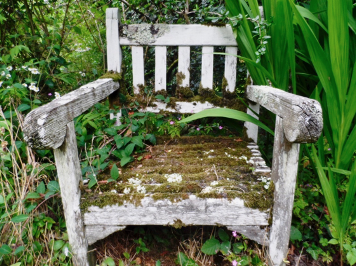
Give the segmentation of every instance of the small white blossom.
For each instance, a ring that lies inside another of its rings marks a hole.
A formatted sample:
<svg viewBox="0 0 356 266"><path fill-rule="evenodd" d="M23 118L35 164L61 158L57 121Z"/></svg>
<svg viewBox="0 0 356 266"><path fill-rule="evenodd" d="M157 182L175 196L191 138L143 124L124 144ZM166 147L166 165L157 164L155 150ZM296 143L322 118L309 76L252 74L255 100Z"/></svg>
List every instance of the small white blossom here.
<svg viewBox="0 0 356 266"><path fill-rule="evenodd" d="M22 69L27 70L28 66L22 66Z"/></svg>
<svg viewBox="0 0 356 266"><path fill-rule="evenodd" d="M175 182L180 183L182 180L182 176L179 174L175 173L173 174L169 174L171 175L166 174L165 177L167 180L167 182L171 183Z"/></svg>
<svg viewBox="0 0 356 266"><path fill-rule="evenodd" d="M86 74L85 73L81 73L81 76L84 77L85 77Z"/></svg>
<svg viewBox="0 0 356 266"><path fill-rule="evenodd" d="M8 66L7 69L8 70L10 71L14 68L12 66Z"/></svg>
<svg viewBox="0 0 356 266"><path fill-rule="evenodd" d="M130 193L131 189L127 187L127 188L124 189L123 193L126 194Z"/></svg>
<svg viewBox="0 0 356 266"><path fill-rule="evenodd" d="M24 83L21 85L27 88L29 86L25 83Z"/></svg>
<svg viewBox="0 0 356 266"><path fill-rule="evenodd" d="M49 0L44 0L44 4L49 4Z"/></svg>
<svg viewBox="0 0 356 266"><path fill-rule="evenodd" d="M116 190L112 190L109 192L113 193L117 193L117 191Z"/></svg>
<svg viewBox="0 0 356 266"><path fill-rule="evenodd" d="M35 85L31 83L31 85L29 87L30 90L37 92L39 91L39 88L35 86Z"/></svg>
<svg viewBox="0 0 356 266"><path fill-rule="evenodd" d="M0 88L2 86L3 82L4 81L0 81Z"/></svg>
<svg viewBox="0 0 356 266"><path fill-rule="evenodd" d="M1 73L1 76L5 76L6 74L3 70Z"/></svg>
<svg viewBox="0 0 356 266"><path fill-rule="evenodd" d="M265 183L264 188L267 189L268 189L270 185L271 179L272 178L268 177L260 176L262 177L258 178L259 181L260 179L262 183Z"/></svg>
<svg viewBox="0 0 356 266"><path fill-rule="evenodd" d="M37 68L28 68L29 71L33 74L40 74L40 73Z"/></svg>
<svg viewBox="0 0 356 266"><path fill-rule="evenodd" d="M140 185L138 185L137 188L137 192L140 193L144 193L142 194L146 193L146 190L144 186Z"/></svg>
<svg viewBox="0 0 356 266"><path fill-rule="evenodd" d="M11 77L11 75L10 74L6 74L6 79L12 78Z"/></svg>
<svg viewBox="0 0 356 266"><path fill-rule="evenodd" d="M57 99L61 97L59 93L57 92L55 92L55 98Z"/></svg>

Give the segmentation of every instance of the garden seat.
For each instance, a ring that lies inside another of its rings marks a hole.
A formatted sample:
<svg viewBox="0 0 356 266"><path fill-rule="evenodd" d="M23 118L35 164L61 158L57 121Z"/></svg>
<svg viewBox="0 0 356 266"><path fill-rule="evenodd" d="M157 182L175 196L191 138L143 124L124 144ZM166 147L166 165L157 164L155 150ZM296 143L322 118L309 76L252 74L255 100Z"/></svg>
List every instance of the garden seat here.
<svg viewBox="0 0 356 266"><path fill-rule="evenodd" d="M275 137L272 172L266 165L256 144L258 132L257 126L246 124L248 139L220 137L184 137L174 140L162 138L149 154L151 159L135 162L123 172L118 182L108 184L101 195L90 192L80 193L83 184L77 148L73 119L120 88L120 84L111 78L99 79L30 112L25 119L24 133L26 142L33 148L54 149L54 153L69 239L73 254L74 265L90 265L88 246L116 231L123 229L126 225L171 225L176 226L199 225L218 225L239 232L269 248L268 254L271 265L282 265L287 254L299 154L299 143L316 141L322 129L321 107L317 101L294 95L272 87L249 85L246 90L246 98L251 101L250 106L257 113L261 105L276 114ZM204 92L213 90L213 56L214 46L226 46L226 53L237 54L237 44L230 26L219 27L199 25L119 25L120 19L118 9L110 8L106 10L108 71L121 73L122 55L120 46L127 45L132 47L133 86L135 95L140 95L140 90L145 84L144 74L143 45L155 46L155 91L166 90L167 46L178 46L178 92L189 88L190 72L190 46L202 46L201 87ZM216 102L199 101L178 99L173 106L162 102L151 102L145 110L158 113L163 110L172 112L193 113L216 106ZM237 58L226 54L224 77L227 92L235 92ZM221 101L218 107L223 107L226 101ZM274 182L269 185L269 178Z"/></svg>

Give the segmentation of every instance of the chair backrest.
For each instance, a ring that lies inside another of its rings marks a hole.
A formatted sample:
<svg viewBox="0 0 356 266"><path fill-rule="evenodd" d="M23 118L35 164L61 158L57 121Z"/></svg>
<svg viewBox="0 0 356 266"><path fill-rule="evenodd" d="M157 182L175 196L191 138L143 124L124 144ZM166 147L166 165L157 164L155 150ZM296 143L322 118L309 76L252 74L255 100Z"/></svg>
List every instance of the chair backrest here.
<svg viewBox="0 0 356 266"><path fill-rule="evenodd" d="M132 46L132 59L133 85L135 94L139 92L139 86L145 84L144 73L144 51L143 46L155 46L155 91L166 90L167 52L167 46L174 46L178 47L178 72L183 74L180 86L185 87L190 86L189 82L190 78L190 46L202 46L201 79L201 87L206 88L213 89L213 74L214 46L226 46L225 52L230 55L225 55L225 69L224 74L227 84L226 89L231 92L235 91L237 58L233 55L237 55L237 44L232 30L230 25L222 26L198 25L194 24L182 25L156 24L140 24L120 25L120 15L118 9L114 8L109 8L106 12L107 42L107 52L108 70L119 72L121 71L122 52L119 46Z"/></svg>

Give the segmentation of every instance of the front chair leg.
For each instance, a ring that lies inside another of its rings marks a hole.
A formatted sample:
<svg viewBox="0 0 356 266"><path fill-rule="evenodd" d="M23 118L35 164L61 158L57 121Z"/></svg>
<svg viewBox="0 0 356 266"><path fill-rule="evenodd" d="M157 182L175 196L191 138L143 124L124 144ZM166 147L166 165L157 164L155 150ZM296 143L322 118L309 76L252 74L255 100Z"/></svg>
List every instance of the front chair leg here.
<svg viewBox="0 0 356 266"><path fill-rule="evenodd" d="M269 254L269 265L278 266L285 265L284 260L287 256L293 207L299 156L299 150L300 144L288 142L284 135L282 121L284 120L277 115L276 120L275 134L273 154L272 174L272 178L275 188L272 226L270 235Z"/></svg>

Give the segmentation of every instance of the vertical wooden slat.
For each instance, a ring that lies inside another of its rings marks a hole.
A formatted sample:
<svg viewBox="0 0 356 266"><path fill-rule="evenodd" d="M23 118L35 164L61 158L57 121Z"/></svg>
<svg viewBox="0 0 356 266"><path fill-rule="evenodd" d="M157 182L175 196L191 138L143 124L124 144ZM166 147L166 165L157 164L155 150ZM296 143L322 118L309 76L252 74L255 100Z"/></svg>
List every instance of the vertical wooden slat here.
<svg viewBox="0 0 356 266"><path fill-rule="evenodd" d="M134 92L135 94L139 93L139 85L143 85L145 84L144 77L144 62L143 47L141 46L132 46L132 58L133 78L133 82Z"/></svg>
<svg viewBox="0 0 356 266"><path fill-rule="evenodd" d="M165 46L156 46L155 51L155 91L164 90L166 90L166 75L167 47Z"/></svg>
<svg viewBox="0 0 356 266"><path fill-rule="evenodd" d="M178 51L178 72L181 72L185 77L180 85L180 86L184 87L188 87L190 84L190 47L186 46L179 46Z"/></svg>
<svg viewBox="0 0 356 266"><path fill-rule="evenodd" d="M203 46L202 49L202 57L201 76L201 84L203 88L206 88L213 89L213 59L214 47L212 46Z"/></svg>
<svg viewBox="0 0 356 266"><path fill-rule="evenodd" d="M274 199L272 227L270 235L269 254L270 263L268 264L275 266L284 265L283 259L287 256L290 233L293 206L295 189L297 173L298 169L299 151L300 144L288 142L284 134L283 125L283 119L277 115L276 120L272 169L272 179L274 183Z"/></svg>
<svg viewBox="0 0 356 266"><path fill-rule="evenodd" d="M245 122L246 131L247 137L253 139L254 142L257 143L258 137L258 126L255 124L249 122ZM247 113L257 119L259 119L257 115L255 114L259 114L260 106L259 104L255 103L249 103L249 108L247 108Z"/></svg>
<svg viewBox="0 0 356 266"><path fill-rule="evenodd" d="M119 25L121 17L120 13L118 8L106 8L106 27L107 49L107 61L108 71L121 72L122 54L119 41Z"/></svg>
<svg viewBox="0 0 356 266"><path fill-rule="evenodd" d="M54 154L60 188L61 195L66 223L69 242L71 246L73 254L73 263L77 266L88 266L88 261L87 255L88 249L88 244L85 235L84 227L80 207L80 202L81 194L79 186L82 179L77 147L76 135L75 132L74 123L73 121L67 124L67 130L64 142L58 149L54 149Z"/></svg>
<svg viewBox="0 0 356 266"><path fill-rule="evenodd" d="M232 55L237 55L238 50L237 47L226 47L225 51L226 51L227 54L233 54L231 55L225 55L225 67L224 76L227 82L227 86L226 89L231 92L235 92L236 77L237 57L236 57Z"/></svg>

